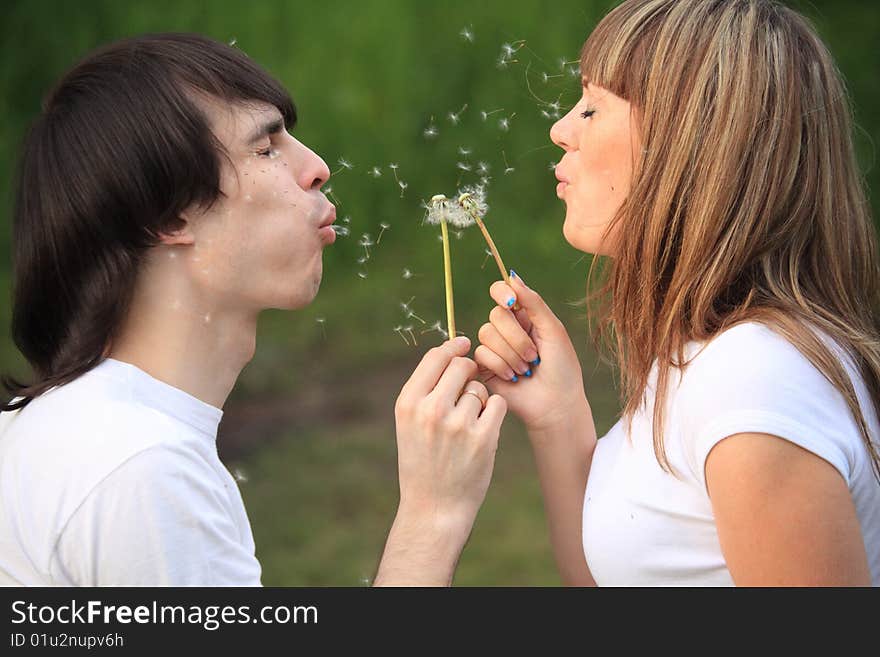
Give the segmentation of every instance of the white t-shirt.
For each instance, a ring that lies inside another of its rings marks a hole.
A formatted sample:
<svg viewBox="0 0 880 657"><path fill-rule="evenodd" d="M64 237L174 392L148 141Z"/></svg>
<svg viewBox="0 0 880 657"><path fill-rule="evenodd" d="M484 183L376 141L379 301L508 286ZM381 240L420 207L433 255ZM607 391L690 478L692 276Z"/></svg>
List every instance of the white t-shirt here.
<svg viewBox="0 0 880 657"><path fill-rule="evenodd" d="M261 572L248 519L236 482L218 458L215 441L222 411L121 361L109 359L70 383L48 391L17 412L0 414L0 585L143 585L176 586L200 585L259 586Z"/></svg>
<svg viewBox="0 0 880 657"><path fill-rule="evenodd" d="M734 584L720 548L711 502L705 484L705 461L712 447L724 438L742 432L768 433L786 439L818 455L836 468L847 483L859 520L874 586L880 586L880 485L874 476L870 455L842 395L790 342L762 324L746 323L729 328L706 345L690 343L685 354L687 360L705 346L681 375L673 368L668 385L664 442L668 461L681 480L662 470L655 456L652 435L656 362L646 393L646 402L632 420L631 440L627 440L625 423L621 419L598 443L592 460L583 509L583 544L588 565L598 585L625 586L717 586ZM852 380L873 442L880 442L880 425L863 381L841 349L825 335L824 340L838 355Z"/></svg>

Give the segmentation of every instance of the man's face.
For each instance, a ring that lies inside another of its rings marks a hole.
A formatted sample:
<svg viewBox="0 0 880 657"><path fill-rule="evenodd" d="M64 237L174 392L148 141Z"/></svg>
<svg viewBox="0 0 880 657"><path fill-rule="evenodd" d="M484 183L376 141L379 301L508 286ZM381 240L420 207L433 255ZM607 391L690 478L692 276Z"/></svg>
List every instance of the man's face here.
<svg viewBox="0 0 880 657"><path fill-rule="evenodd" d="M190 216L190 228L196 240L187 255L194 283L200 291L225 308L259 312L266 308L293 309L302 307L313 301L322 280L322 249L335 241L335 233L330 225L335 218L335 210L320 190L331 174L324 161L286 131L279 110L265 103L233 105L203 102L215 135L225 147L229 160L221 157L222 169L220 187L223 194L211 209Z"/></svg>

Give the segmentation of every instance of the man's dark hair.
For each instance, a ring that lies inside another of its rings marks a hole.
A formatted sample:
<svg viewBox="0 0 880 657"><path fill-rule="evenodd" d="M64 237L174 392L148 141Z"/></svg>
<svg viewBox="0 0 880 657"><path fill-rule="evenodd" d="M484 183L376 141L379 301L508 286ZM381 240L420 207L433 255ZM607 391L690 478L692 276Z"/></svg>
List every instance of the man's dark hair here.
<svg viewBox="0 0 880 657"><path fill-rule="evenodd" d="M209 208L220 196L221 159L225 154L196 98L206 96L233 103L261 101L277 107L289 129L296 123L295 105L283 87L238 49L194 34L157 34L126 39L98 49L67 73L48 95L23 144L17 179L13 220L13 298L12 339L35 371L32 384L2 376L2 384L16 401L0 405L0 411L20 408L48 389L69 382L99 364L129 308L140 263L147 250L159 242L159 234L181 228L180 214L190 206Z"/></svg>

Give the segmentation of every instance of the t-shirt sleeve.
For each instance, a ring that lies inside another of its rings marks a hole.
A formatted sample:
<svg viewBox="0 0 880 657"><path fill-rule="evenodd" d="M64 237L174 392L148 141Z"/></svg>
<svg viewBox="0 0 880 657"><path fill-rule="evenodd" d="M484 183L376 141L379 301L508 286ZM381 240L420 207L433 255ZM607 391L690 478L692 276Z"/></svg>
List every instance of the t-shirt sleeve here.
<svg viewBox="0 0 880 657"><path fill-rule="evenodd" d="M52 566L60 571L61 579L77 585L100 586L260 586L260 565L253 553L243 541L230 509L230 497L216 472L197 454L182 447L162 444L141 451L124 462L97 485L67 522L57 544Z"/></svg>
<svg viewBox="0 0 880 657"><path fill-rule="evenodd" d="M727 436L748 432L770 434L791 442L821 457L837 469L849 486L856 460L854 445L859 445L861 435L843 396L805 356L783 337L762 326L742 325L729 330L708 344L686 369L676 399L685 455L694 476L706 490L705 461L713 447Z"/></svg>

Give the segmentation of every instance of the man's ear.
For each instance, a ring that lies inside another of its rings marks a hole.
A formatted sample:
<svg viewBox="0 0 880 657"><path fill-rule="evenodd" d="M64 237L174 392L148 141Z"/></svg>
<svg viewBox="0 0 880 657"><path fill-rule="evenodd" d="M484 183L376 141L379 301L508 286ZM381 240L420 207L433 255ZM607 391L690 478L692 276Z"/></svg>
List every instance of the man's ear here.
<svg viewBox="0 0 880 657"><path fill-rule="evenodd" d="M173 246L177 245L184 246L192 246L195 242L195 236L191 229L191 224L185 219L181 217L182 225L175 230L160 232L158 236L161 244L168 246Z"/></svg>

